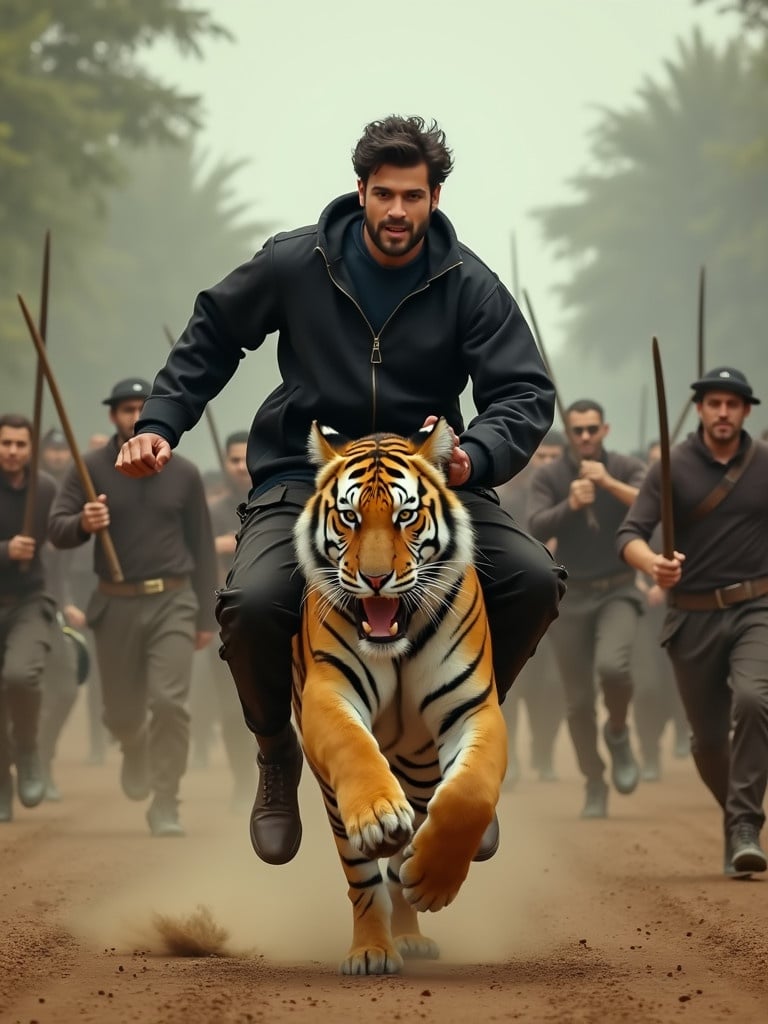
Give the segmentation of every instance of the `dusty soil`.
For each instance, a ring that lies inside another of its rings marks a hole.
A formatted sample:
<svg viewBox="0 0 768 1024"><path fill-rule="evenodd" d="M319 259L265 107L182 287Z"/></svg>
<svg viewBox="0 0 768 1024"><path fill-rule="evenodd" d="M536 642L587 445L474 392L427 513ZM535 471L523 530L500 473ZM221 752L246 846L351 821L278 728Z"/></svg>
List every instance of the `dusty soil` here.
<svg viewBox="0 0 768 1024"><path fill-rule="evenodd" d="M83 710L80 706L64 738L56 776L65 799L30 811L17 808L15 822L0 826L0 1020L6 1022L160 1022L194 1024L303 1021L328 1024L343 1020L455 1022L495 1021L622 1022L768 1020L768 880L733 881L722 877L719 817L689 763L666 759L663 782L643 785L631 798L612 794L610 820L578 821L582 792L565 736L558 745L559 783L540 783L529 776L503 795L500 807L503 847L492 861L475 866L454 905L422 922L425 931L440 943L443 958L436 963L410 962L400 977L344 978L336 973L350 936L346 889L311 776L301 784L305 839L296 861L280 869L261 864L249 850L246 815L229 810L229 780L220 751L211 770L186 775L182 813L188 838L162 841L148 836L141 805L131 804L119 793L116 750L101 769L83 764ZM166 955L153 921L155 914L186 915L206 906L216 924L229 932L226 957L185 958Z"/></svg>

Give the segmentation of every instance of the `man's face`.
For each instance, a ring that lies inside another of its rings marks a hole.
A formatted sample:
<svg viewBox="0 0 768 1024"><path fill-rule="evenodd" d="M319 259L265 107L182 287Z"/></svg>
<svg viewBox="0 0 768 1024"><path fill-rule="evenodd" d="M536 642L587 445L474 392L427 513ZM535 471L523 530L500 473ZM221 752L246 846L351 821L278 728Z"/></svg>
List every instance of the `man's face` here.
<svg viewBox="0 0 768 1024"><path fill-rule="evenodd" d="M44 469L57 477L63 475L72 462L72 456L68 448L56 447L48 447L41 450L41 462Z"/></svg>
<svg viewBox="0 0 768 1024"><path fill-rule="evenodd" d="M569 412L568 417L568 433L573 449L580 459L594 460L601 454L603 441L609 430L609 425L603 422L599 412L595 410L590 410L586 412Z"/></svg>
<svg viewBox="0 0 768 1024"><path fill-rule="evenodd" d="M0 429L0 470L11 477L19 473L29 464L31 452L31 438L29 430L25 427L19 428L4 426Z"/></svg>
<svg viewBox="0 0 768 1024"><path fill-rule="evenodd" d="M374 257L383 266L396 266L406 264L418 254L429 226L431 215L439 202L440 186L430 191L426 162L407 168L384 165L372 172L366 184L358 180L359 199L364 211L365 236Z"/></svg>
<svg viewBox="0 0 768 1024"><path fill-rule="evenodd" d="M145 399L129 399L116 403L110 410L110 419L116 429L119 438L122 444L132 437L135 425L141 414Z"/></svg>
<svg viewBox="0 0 768 1024"><path fill-rule="evenodd" d="M654 444L649 447L647 454L647 462L649 466L659 461L661 457L661 448L660 444Z"/></svg>
<svg viewBox="0 0 768 1024"><path fill-rule="evenodd" d="M560 457L562 453L562 446L555 444L550 444L543 442L538 448L531 458L531 464L536 467L548 464L554 461Z"/></svg>
<svg viewBox="0 0 768 1024"><path fill-rule="evenodd" d="M709 391L704 394L701 401L697 403L697 409L704 434L714 446L726 446L740 436L743 423L751 409L751 404L746 402L740 395L724 391Z"/></svg>
<svg viewBox="0 0 768 1024"><path fill-rule="evenodd" d="M247 443L234 443L228 447L225 458L225 467L228 478L235 491L239 493L247 492L251 485L250 475L248 471L246 460Z"/></svg>

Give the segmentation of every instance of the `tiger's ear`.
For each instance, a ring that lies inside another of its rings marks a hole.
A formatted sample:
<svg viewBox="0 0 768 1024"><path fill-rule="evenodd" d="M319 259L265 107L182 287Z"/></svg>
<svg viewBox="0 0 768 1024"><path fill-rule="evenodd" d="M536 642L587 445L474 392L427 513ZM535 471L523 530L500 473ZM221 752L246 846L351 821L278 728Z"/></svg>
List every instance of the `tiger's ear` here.
<svg viewBox="0 0 768 1024"><path fill-rule="evenodd" d="M440 417L437 422L429 426L423 427L411 438L412 443L416 446L418 453L438 468L444 471L452 456L454 448L453 434L445 417Z"/></svg>
<svg viewBox="0 0 768 1024"><path fill-rule="evenodd" d="M317 421L313 421L308 440L307 447L308 455L311 463L319 467L327 464L340 456L341 451L348 442L348 440L332 428L320 425Z"/></svg>

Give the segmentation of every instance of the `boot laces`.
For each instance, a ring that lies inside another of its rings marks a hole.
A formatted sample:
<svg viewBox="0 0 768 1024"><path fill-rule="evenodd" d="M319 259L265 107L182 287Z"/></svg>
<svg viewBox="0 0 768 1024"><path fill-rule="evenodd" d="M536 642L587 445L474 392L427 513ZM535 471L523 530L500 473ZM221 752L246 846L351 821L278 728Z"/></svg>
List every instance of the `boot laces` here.
<svg viewBox="0 0 768 1024"><path fill-rule="evenodd" d="M734 843L739 845L746 844L757 844L758 840L758 830L755 826L748 822L741 822L734 827L733 834L733 839Z"/></svg>

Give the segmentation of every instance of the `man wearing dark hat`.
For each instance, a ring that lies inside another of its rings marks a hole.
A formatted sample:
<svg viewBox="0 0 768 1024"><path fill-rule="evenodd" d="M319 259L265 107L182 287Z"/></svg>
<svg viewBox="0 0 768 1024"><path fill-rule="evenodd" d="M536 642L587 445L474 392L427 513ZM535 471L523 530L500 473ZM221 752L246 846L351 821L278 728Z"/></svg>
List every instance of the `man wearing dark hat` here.
<svg viewBox="0 0 768 1024"><path fill-rule="evenodd" d="M146 814L150 830L156 836L184 835L178 817L178 787L186 767L189 737L188 697L193 653L211 640L214 624L213 605L217 576L212 529L200 475L194 464L183 458L175 459L169 473L141 481L129 480L113 466L120 447L131 435L151 388L144 379L132 378L118 382L105 400L116 435L103 447L83 456L99 498L94 502L87 501L74 467L65 479L51 513L49 536L56 547L71 548L86 542L91 535L109 527L124 579L114 581L100 543L94 546L94 567L99 581L87 609L87 619L95 637L106 725L122 746L121 785L130 799L143 800L154 794Z"/></svg>
<svg viewBox="0 0 768 1024"><path fill-rule="evenodd" d="M667 592L668 611L660 639L672 661L676 680L692 731L692 752L699 774L723 810L726 875L743 875L767 870L768 862L758 840L765 820L763 804L768 778L768 500L768 446L751 438L742 425L758 400L743 372L730 367L718 367L691 384L700 422L699 429L671 451L671 473L676 547L672 559L655 553L647 543L661 516L661 468L653 466L617 534L618 549L626 562L642 570Z"/></svg>

